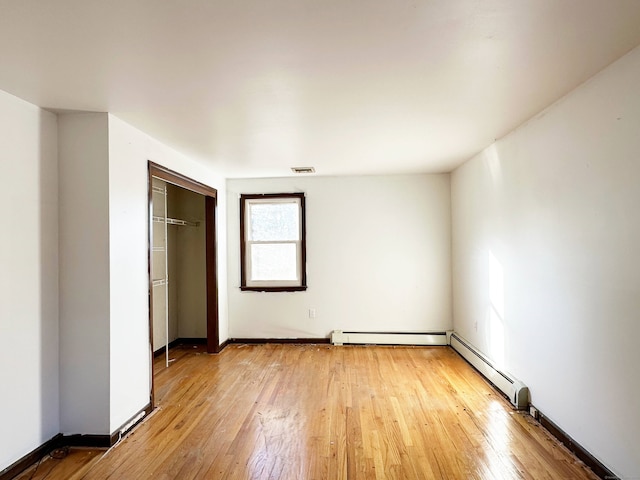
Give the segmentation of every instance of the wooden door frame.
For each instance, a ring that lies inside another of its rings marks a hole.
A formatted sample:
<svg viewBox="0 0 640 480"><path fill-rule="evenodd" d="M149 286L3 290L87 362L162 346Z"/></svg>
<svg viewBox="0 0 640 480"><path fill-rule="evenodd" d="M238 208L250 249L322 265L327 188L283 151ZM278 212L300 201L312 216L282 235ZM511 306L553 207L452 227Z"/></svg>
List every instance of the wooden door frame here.
<svg viewBox="0 0 640 480"><path fill-rule="evenodd" d="M151 401L154 406L153 361L153 289L151 274L152 262L153 224L152 219L153 211L152 178L157 178L195 193L205 196L205 252L206 274L206 312L207 334L207 353L220 353L219 328L217 257L217 230L216 220L217 190L158 164L148 160L148 225L149 229L148 242L149 308L149 337L152 363L151 370Z"/></svg>

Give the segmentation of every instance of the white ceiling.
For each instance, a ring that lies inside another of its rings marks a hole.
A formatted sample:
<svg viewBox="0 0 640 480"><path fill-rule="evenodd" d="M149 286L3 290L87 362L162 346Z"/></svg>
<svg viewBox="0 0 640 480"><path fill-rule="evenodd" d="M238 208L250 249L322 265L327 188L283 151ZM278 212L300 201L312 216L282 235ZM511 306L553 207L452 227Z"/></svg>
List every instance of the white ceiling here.
<svg viewBox="0 0 640 480"><path fill-rule="evenodd" d="M288 176L290 166L313 166L322 175L449 171L522 123L640 43L640 0L107 0L0 0L0 88L44 108L111 112L123 120L227 176Z"/></svg>

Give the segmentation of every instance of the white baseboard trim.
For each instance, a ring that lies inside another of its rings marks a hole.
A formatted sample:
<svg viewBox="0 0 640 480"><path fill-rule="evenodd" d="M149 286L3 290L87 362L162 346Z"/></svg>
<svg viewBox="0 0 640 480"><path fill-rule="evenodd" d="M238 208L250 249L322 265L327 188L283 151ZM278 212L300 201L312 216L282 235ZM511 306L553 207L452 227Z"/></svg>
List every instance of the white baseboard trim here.
<svg viewBox="0 0 640 480"><path fill-rule="evenodd" d="M334 330L331 334L331 343L335 345L354 344L389 345L407 345L430 346L445 346L449 344L449 337L451 332L447 331L431 332L354 332L350 331Z"/></svg>
<svg viewBox="0 0 640 480"><path fill-rule="evenodd" d="M505 394L512 404L518 409L527 409L529 402L529 390L524 384L512 375L497 368L490 359L489 359L470 343L461 337L454 331L450 337L450 346L457 352L469 363L494 385Z"/></svg>

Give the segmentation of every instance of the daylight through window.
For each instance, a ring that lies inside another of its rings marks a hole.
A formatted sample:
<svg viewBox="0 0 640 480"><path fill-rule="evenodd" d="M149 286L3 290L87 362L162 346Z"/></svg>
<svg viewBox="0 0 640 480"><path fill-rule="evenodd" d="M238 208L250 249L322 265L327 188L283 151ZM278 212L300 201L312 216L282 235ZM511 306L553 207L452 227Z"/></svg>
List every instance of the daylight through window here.
<svg viewBox="0 0 640 480"><path fill-rule="evenodd" d="M305 256L304 193L287 194L241 195L241 289L246 290L271 291L293 291L306 289Z"/></svg>

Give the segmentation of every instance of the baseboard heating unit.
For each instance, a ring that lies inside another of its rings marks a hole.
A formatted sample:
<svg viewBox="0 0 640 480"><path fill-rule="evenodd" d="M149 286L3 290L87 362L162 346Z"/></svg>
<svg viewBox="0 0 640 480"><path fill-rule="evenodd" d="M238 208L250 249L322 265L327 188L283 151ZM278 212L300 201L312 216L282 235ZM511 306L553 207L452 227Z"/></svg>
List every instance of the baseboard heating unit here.
<svg viewBox="0 0 640 480"><path fill-rule="evenodd" d="M511 374L498 370L491 361L468 342L454 332L450 337L450 346L464 358L494 385L507 396L513 405L518 409L527 409L529 402L529 390L522 382L516 379Z"/></svg>
<svg viewBox="0 0 640 480"><path fill-rule="evenodd" d="M451 332L444 331L438 332L350 332L338 330L334 330L331 335L331 343L335 345L354 344L389 345L408 345L431 346L445 346L449 344L449 336Z"/></svg>

